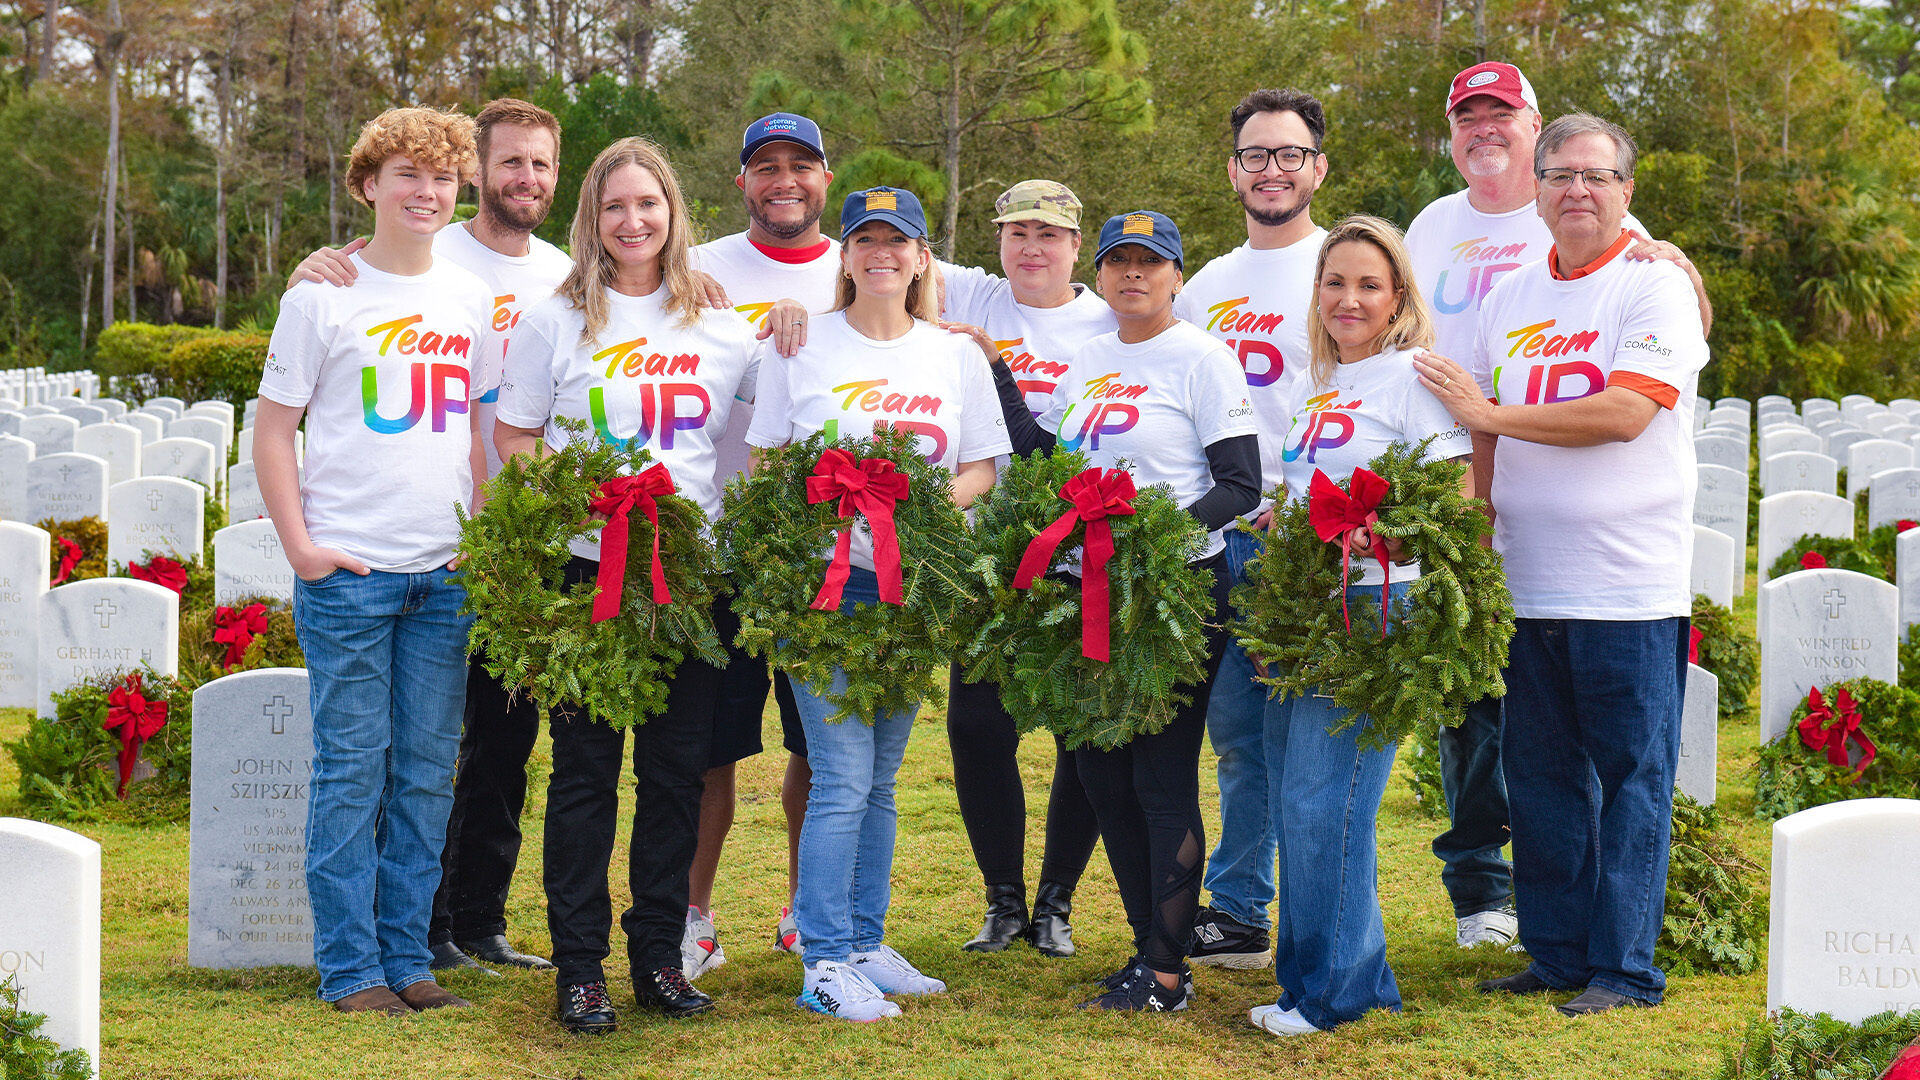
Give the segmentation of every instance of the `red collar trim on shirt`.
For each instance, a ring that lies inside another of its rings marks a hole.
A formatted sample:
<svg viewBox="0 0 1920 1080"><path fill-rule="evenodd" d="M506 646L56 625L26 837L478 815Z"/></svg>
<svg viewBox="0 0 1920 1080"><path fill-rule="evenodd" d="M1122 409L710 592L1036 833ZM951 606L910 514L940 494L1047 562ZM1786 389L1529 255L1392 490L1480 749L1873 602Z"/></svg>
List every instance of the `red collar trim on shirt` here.
<svg viewBox="0 0 1920 1080"><path fill-rule="evenodd" d="M1579 279L1595 272L1624 251L1635 238L1631 232L1623 231L1618 239L1597 258L1591 262L1570 272L1563 272L1560 267L1557 252L1557 245L1550 248L1548 259L1550 274L1556 280L1570 281Z"/></svg>
<svg viewBox="0 0 1920 1080"><path fill-rule="evenodd" d="M749 243L765 256L783 264L802 264L810 262L824 255L829 249L831 241L823 237L817 244L802 248L784 248L769 246L753 240L749 236Z"/></svg>

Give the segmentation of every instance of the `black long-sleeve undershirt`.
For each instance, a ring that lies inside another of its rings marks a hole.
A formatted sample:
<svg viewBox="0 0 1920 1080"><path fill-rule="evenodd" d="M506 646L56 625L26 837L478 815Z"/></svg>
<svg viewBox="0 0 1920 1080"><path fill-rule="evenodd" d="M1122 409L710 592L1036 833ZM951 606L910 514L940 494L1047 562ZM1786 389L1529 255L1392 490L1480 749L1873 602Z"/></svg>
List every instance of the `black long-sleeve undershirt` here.
<svg viewBox="0 0 1920 1080"><path fill-rule="evenodd" d="M1231 436L1204 447L1213 486L1186 509L1211 532L1222 528L1258 505L1261 482L1261 465L1257 436ZM1034 420L1009 366L1003 361L995 361L991 368L1014 454L1024 457L1033 453L1051 453L1058 440Z"/></svg>

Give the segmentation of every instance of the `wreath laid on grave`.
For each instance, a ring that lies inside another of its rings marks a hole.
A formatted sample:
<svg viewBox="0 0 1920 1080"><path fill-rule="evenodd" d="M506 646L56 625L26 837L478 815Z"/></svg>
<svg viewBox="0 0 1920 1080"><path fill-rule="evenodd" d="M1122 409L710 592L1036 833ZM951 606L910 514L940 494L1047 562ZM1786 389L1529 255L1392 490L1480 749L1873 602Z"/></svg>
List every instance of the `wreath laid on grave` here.
<svg viewBox="0 0 1920 1080"><path fill-rule="evenodd" d="M1775 820L1814 806L1853 799L1876 797L1911 798L1920 787L1920 695L1897 685L1861 678L1816 688L1796 708L1788 731L1760 748L1755 768L1754 810L1758 817Z"/></svg>
<svg viewBox="0 0 1920 1080"><path fill-rule="evenodd" d="M90 1058L82 1049L65 1049L40 1030L48 1020L47 1015L23 1011L19 1004L21 989L14 974L0 980L0 1077L17 1078L21 1080L90 1080L95 1074Z"/></svg>
<svg viewBox="0 0 1920 1080"><path fill-rule="evenodd" d="M1718 716L1721 721L1752 716L1754 708L1751 698L1759 677L1759 646L1755 637L1745 632L1729 609L1715 604L1703 595L1695 595L1690 625L1695 636L1692 661L1715 676L1718 681Z"/></svg>
<svg viewBox="0 0 1920 1080"><path fill-rule="evenodd" d="M1864 524L1856 532L1864 536L1862 545L1880 561L1885 579L1891 581L1897 581L1897 537L1908 529L1920 526L1920 522L1902 520L1866 530Z"/></svg>
<svg viewBox="0 0 1920 1080"><path fill-rule="evenodd" d="M1757 968L1766 927L1765 907L1752 884L1761 871L1759 865L1742 854L1736 844L1722 832L1716 810L1675 791L1669 863L1662 931L1656 947L1655 963L1672 975L1720 974L1743 975Z"/></svg>
<svg viewBox="0 0 1920 1080"><path fill-rule="evenodd" d="M81 519L63 520L44 519L36 523L38 527L47 532L52 540L50 547L50 583L55 586L76 581L107 576L106 554L108 547L108 531L105 522L96 517L86 517Z"/></svg>
<svg viewBox="0 0 1920 1080"><path fill-rule="evenodd" d="M1249 563L1249 583L1235 590L1235 606L1244 614L1234 627L1248 654L1266 659L1271 674L1260 681L1285 694L1328 694L1345 713L1331 733L1338 733L1363 714L1370 720L1358 741L1367 748L1391 747L1417 726L1438 722L1457 727L1468 704L1482 697L1505 695L1502 675L1515 622L1500 556L1480 542L1490 528L1480 503L1459 493L1463 465L1452 461L1422 462L1429 440L1416 445L1395 443L1343 486L1317 473L1307 499L1278 504L1265 552ZM1398 539L1406 556L1419 560L1423 572L1407 593L1406 613L1391 634L1386 632L1386 615L1370 591L1349 604L1342 589L1352 578L1344 539L1355 526L1373 534L1375 559L1386 560L1382 538Z"/></svg>
<svg viewBox="0 0 1920 1080"><path fill-rule="evenodd" d="M1823 1014L1811 1015L1785 1007L1774 1016L1758 1016L1751 1022L1737 1045L1726 1050L1717 1080L1876 1080L1882 1069L1920 1036L1920 1011L1910 1013L1882 1012L1852 1025Z"/></svg>
<svg viewBox="0 0 1920 1080"><path fill-rule="evenodd" d="M545 709L577 704L595 718L622 730L664 710L669 679L688 655L719 665L726 659L713 625L711 607L725 587L706 533L707 517L697 504L677 494L670 472L637 445L617 445L595 438L578 422L560 420L573 437L565 447L535 460L518 454L486 486L486 500L477 516L461 515L461 551L468 610L476 615L469 644L504 684L526 691ZM602 556L596 581L565 583L570 541L599 538Z"/></svg>
<svg viewBox="0 0 1920 1080"><path fill-rule="evenodd" d="M3 744L17 765L21 799L47 820L93 820L106 817L182 820L186 814L191 762L192 688L183 682L145 669L134 673L97 676L53 696L55 718L33 717L23 737ZM128 786L138 760L154 770L150 780Z"/></svg>
<svg viewBox="0 0 1920 1080"><path fill-rule="evenodd" d="M966 678L997 683L1002 702L1023 732L1044 727L1073 745L1111 748L1164 728L1191 696L1181 690L1205 678L1207 620L1212 614L1211 575L1189 564L1204 550L1207 530L1160 486L1137 492L1126 470L1090 468L1084 453L1064 451L1011 460L991 490L975 503L968 561L984 587L985 602L967 610L959 631ZM1083 573L1078 580L1048 572L1076 553Z"/></svg>
<svg viewBox="0 0 1920 1080"><path fill-rule="evenodd" d="M910 709L923 699L943 702L958 620L985 600L978 575L967 566L968 536L965 518L951 499L950 472L919 457L911 432L885 431L867 440L829 440L822 434L762 453L753 476L730 484L717 534L737 591L733 609L742 622L737 641L749 653L761 655L837 707L834 719ZM881 601L842 615L839 608L853 528L871 534ZM834 691L836 668L845 671L845 692Z"/></svg>
<svg viewBox="0 0 1920 1080"><path fill-rule="evenodd" d="M147 550L142 552L141 560L123 566L117 562L110 564L111 576L128 577L161 585L174 591L180 598L179 609L183 618L191 611L211 607L213 599L214 576L210 563L199 556L182 562L171 556Z"/></svg>
<svg viewBox="0 0 1920 1080"><path fill-rule="evenodd" d="M305 658L297 640L290 605L275 598L255 596L236 599L229 604L183 610L180 621L182 678L195 687L229 674L269 667L305 667Z"/></svg>
<svg viewBox="0 0 1920 1080"><path fill-rule="evenodd" d="M1812 535L1803 535L1778 557L1767 573L1769 581L1803 569L1842 569L1860 573L1882 580L1892 580L1892 574L1878 554L1866 544L1854 539Z"/></svg>

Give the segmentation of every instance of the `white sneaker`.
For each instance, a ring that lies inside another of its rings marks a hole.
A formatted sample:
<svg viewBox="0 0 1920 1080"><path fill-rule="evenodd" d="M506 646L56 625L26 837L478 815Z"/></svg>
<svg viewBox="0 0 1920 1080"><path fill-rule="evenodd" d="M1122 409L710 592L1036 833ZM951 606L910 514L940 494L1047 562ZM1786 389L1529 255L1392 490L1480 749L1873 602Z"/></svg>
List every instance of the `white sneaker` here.
<svg viewBox="0 0 1920 1080"><path fill-rule="evenodd" d="M1282 1009L1276 1004L1265 1004L1253 1007L1249 1013L1250 1023L1273 1035L1283 1037L1315 1033L1321 1030L1305 1019L1298 1009Z"/></svg>
<svg viewBox="0 0 1920 1080"><path fill-rule="evenodd" d="M1495 944L1506 947L1516 943L1518 926L1515 913L1508 909L1494 909L1462 917L1457 920L1456 945L1461 948L1471 948L1485 944Z"/></svg>
<svg viewBox="0 0 1920 1080"><path fill-rule="evenodd" d="M853 953L851 966L884 992L892 994L928 994L946 992L946 984L942 981L925 975L895 950L883 943L875 950Z"/></svg>
<svg viewBox="0 0 1920 1080"><path fill-rule="evenodd" d="M795 999L797 1005L831 1017L859 1022L869 1022L898 1016L902 1013L898 1005L886 1000L879 988L848 964L830 961L820 961L806 966L803 993Z"/></svg>
<svg viewBox="0 0 1920 1080"><path fill-rule="evenodd" d="M701 913L698 908L689 905L682 942L682 967L685 977L691 981L725 964L726 956L717 939L717 930L711 913Z"/></svg>

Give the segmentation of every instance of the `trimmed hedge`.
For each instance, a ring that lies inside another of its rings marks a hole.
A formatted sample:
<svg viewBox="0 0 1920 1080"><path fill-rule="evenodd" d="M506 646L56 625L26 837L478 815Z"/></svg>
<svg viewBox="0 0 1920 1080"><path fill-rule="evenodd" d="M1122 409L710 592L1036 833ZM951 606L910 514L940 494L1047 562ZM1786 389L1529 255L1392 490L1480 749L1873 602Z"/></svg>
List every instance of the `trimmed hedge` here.
<svg viewBox="0 0 1920 1080"><path fill-rule="evenodd" d="M260 383L269 338L261 333L220 332L192 339L175 346L155 372L158 393L175 396L190 401L225 399L239 409L254 395Z"/></svg>
<svg viewBox="0 0 1920 1080"><path fill-rule="evenodd" d="M179 325L160 325L120 321L102 331L98 338L92 368L103 377L158 374L170 353L181 344L221 333L206 327Z"/></svg>

